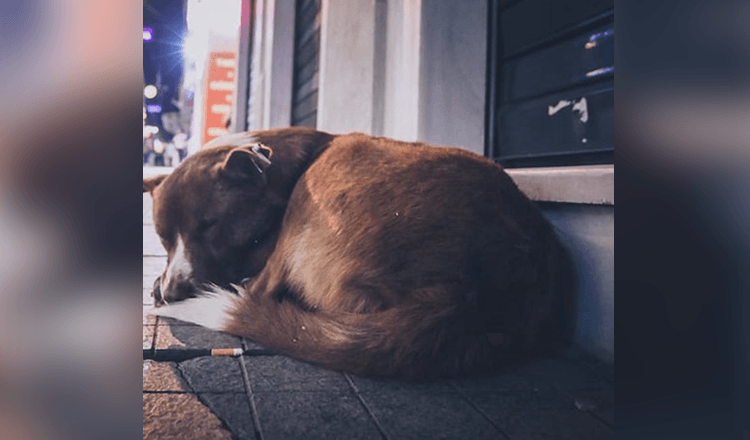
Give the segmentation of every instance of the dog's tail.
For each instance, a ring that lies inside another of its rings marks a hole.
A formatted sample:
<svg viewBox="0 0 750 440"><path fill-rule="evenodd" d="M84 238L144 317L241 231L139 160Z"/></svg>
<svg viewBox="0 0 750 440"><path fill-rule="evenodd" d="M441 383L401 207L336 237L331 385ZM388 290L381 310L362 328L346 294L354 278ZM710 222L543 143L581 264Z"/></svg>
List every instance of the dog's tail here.
<svg viewBox="0 0 750 440"><path fill-rule="evenodd" d="M280 302L272 297L257 297L241 289L238 295L230 291L215 288L201 296L156 309L152 313L195 323L213 329L247 337L264 346L295 358L333 369L360 374L392 376L415 379L423 379L481 372L494 366L506 351L503 335L480 333L476 321L453 305L434 303L418 303L397 307L374 313L328 313L321 311L306 311L289 301Z"/></svg>

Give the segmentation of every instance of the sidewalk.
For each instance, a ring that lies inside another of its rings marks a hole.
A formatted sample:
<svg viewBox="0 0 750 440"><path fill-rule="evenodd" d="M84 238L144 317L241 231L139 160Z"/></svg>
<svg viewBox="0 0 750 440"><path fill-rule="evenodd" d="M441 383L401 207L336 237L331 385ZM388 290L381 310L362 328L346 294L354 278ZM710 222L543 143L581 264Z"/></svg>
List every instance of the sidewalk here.
<svg viewBox="0 0 750 440"><path fill-rule="evenodd" d="M408 439L565 439L578 440L614 438L614 367L600 364L580 355L540 360L486 378L457 380L428 384L413 384L390 380L378 380L328 371L280 355L230 358L202 357L177 363L143 361L143 437L150 439ZM168 319L148 317L143 313L143 349L179 348L258 347L250 341ZM166 266L166 255L153 229L150 196L143 194L143 308L151 305L150 291L154 280ZM154 172L144 168L144 176Z"/></svg>

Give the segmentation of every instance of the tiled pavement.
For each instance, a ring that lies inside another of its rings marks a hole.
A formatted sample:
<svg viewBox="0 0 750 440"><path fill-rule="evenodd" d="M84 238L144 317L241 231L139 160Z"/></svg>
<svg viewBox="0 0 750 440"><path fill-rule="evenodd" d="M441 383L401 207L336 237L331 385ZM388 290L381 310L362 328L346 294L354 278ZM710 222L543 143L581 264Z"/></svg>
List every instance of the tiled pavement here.
<svg viewBox="0 0 750 440"><path fill-rule="evenodd" d="M396 439L613 439L614 366L597 363L581 355L572 354L564 358L542 359L511 368L492 377L419 384L354 376L326 370L281 356L246 356L235 358L201 357L176 363L143 361L143 436L150 439ZM253 342L172 320L143 316L143 349L177 348L256 347ZM152 283L166 264L166 256L153 230L150 198L144 194L143 291L144 310L152 302L149 294Z"/></svg>

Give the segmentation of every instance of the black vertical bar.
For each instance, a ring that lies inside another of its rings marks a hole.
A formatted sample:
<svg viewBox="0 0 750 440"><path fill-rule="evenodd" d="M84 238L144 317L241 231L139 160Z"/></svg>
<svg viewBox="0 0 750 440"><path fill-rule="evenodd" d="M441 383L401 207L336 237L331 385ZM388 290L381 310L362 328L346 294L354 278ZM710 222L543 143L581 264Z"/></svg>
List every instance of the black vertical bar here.
<svg viewBox="0 0 750 440"><path fill-rule="evenodd" d="M252 75L251 70L252 66L254 25L255 11L255 0L242 0L242 8L243 20L247 18L247 25L242 24L240 31L240 47L237 61L237 74L238 78L237 87L237 101L234 105L235 111L235 120L232 125L235 132L245 131L249 129L248 117ZM247 17L243 16L247 13Z"/></svg>
<svg viewBox="0 0 750 440"><path fill-rule="evenodd" d="M499 64L500 54L499 46L500 42L499 23L500 6L498 0L488 0L487 46L486 63L486 84L485 115L485 138L484 155L491 158L497 155L496 141L497 137L496 117L498 94L500 68Z"/></svg>
<svg viewBox="0 0 750 440"><path fill-rule="evenodd" d="M373 111L372 134L378 136L382 136L384 129L385 78L386 77L387 59L386 55L387 47L387 26L388 4L386 0L376 0L375 7L375 25L374 48L373 85Z"/></svg>
<svg viewBox="0 0 750 440"><path fill-rule="evenodd" d="M300 66L298 64L299 50L301 45L299 39L303 33L303 29L300 29L301 13L304 5L301 0L295 0L295 7L294 32L293 54L292 91L292 101L290 109L290 125L297 126L300 121L295 118L295 110L298 93L299 70ZM312 4L313 2L308 3Z"/></svg>

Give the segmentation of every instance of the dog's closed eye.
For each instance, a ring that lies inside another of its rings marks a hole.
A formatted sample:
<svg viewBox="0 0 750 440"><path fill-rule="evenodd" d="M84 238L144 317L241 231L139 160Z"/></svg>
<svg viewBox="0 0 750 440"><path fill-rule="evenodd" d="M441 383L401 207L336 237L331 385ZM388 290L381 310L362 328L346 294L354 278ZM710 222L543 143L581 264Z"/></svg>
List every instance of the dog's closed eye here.
<svg viewBox="0 0 750 440"><path fill-rule="evenodd" d="M203 221L199 224L196 230L196 233L201 234L203 234L207 232L212 228L219 224L217 219L212 219L214 220Z"/></svg>

